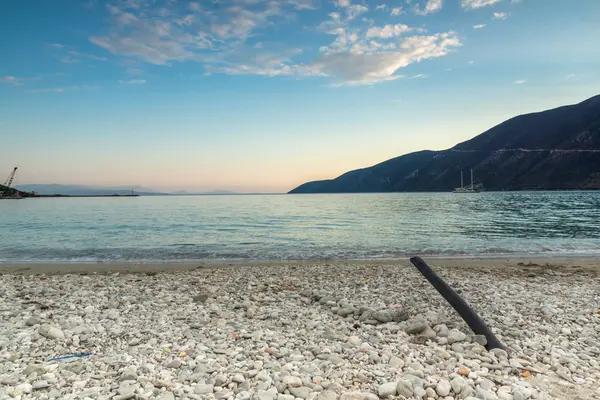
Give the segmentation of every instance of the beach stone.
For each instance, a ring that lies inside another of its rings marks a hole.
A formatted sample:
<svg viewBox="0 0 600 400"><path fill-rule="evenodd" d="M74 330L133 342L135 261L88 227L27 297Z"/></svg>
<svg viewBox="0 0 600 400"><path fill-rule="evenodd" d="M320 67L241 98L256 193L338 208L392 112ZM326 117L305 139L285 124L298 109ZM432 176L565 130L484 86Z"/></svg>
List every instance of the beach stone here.
<svg viewBox="0 0 600 400"><path fill-rule="evenodd" d="M40 326L39 330L39 334L49 339L63 339L64 335L63 331L56 327L48 324L44 324Z"/></svg>
<svg viewBox="0 0 600 400"><path fill-rule="evenodd" d="M127 367L122 373L119 379L119 382L128 381L137 381L138 377L137 372L137 368L135 367Z"/></svg>
<svg viewBox="0 0 600 400"><path fill-rule="evenodd" d="M290 387L289 389L290 393L296 397L296 398L307 399L310 397L311 391L308 387L304 387L302 386L300 387Z"/></svg>
<svg viewBox="0 0 600 400"><path fill-rule="evenodd" d="M396 395L397 387L397 383L395 382L389 382L383 384L379 386L378 391L378 396L381 398L387 398L388 396L392 396Z"/></svg>
<svg viewBox="0 0 600 400"><path fill-rule="evenodd" d="M38 380L40 381L35 381L32 385L32 389L35 390L40 390L48 388L50 386L47 381L43 380Z"/></svg>
<svg viewBox="0 0 600 400"><path fill-rule="evenodd" d="M214 386L220 387L221 386L225 385L228 381L227 377L225 375L219 374L214 377Z"/></svg>
<svg viewBox="0 0 600 400"><path fill-rule="evenodd" d="M242 383L246 380L245 379L243 375L238 373L239 374L235 374L232 379L232 382L238 383Z"/></svg>
<svg viewBox="0 0 600 400"><path fill-rule="evenodd" d="M32 326L36 325L41 324L42 321L39 318L35 317L31 317L26 320L26 325L28 326Z"/></svg>
<svg viewBox="0 0 600 400"><path fill-rule="evenodd" d="M405 362L400 358L395 356L391 356L389 360L389 365L396 367L403 368L405 364Z"/></svg>
<svg viewBox="0 0 600 400"><path fill-rule="evenodd" d="M336 366L337 366L341 365L345 363L345 360L337 356L333 355L328 358L328 359L330 362Z"/></svg>
<svg viewBox="0 0 600 400"><path fill-rule="evenodd" d="M494 383L487 379L483 378L479 383L479 385L482 389L487 390L492 390L493 386L494 388Z"/></svg>
<svg viewBox="0 0 600 400"><path fill-rule="evenodd" d="M405 328L405 332L408 334L417 334L422 332L429 327L429 325L423 321L415 321Z"/></svg>
<svg viewBox="0 0 600 400"><path fill-rule="evenodd" d="M284 384L288 387L301 387L303 384L302 379L298 377L294 376L287 376L283 378L283 384Z"/></svg>
<svg viewBox="0 0 600 400"><path fill-rule="evenodd" d="M152 381L152 383L154 387L159 388L168 387L172 385L172 384L170 381L158 379L156 379Z"/></svg>
<svg viewBox="0 0 600 400"><path fill-rule="evenodd" d="M391 310L392 320L394 322L403 322L409 319L409 316L407 312L403 310L393 310L392 312Z"/></svg>
<svg viewBox="0 0 600 400"><path fill-rule="evenodd" d="M159 400L175 400L175 395L171 392L167 392L163 394L159 397Z"/></svg>
<svg viewBox="0 0 600 400"><path fill-rule="evenodd" d="M317 400L337 400L338 396L337 395L334 391L326 390L324 391L323 391L317 396Z"/></svg>
<svg viewBox="0 0 600 400"><path fill-rule="evenodd" d="M15 389L17 392L18 393L30 394L33 390L33 386L31 384L27 383L23 383L16 386Z"/></svg>
<svg viewBox="0 0 600 400"><path fill-rule="evenodd" d="M342 316L340 317L345 317L350 315L353 314L355 309L352 307L345 307L347 308L342 308L337 311L337 315Z"/></svg>
<svg viewBox="0 0 600 400"><path fill-rule="evenodd" d="M456 329L451 329L453 330L450 330L447 337L450 344L457 342L461 342L465 340L466 338L466 334Z"/></svg>
<svg viewBox="0 0 600 400"><path fill-rule="evenodd" d="M414 395L413 394L413 383L405 379L400 379L397 384L396 391L397 389L397 394L400 396L404 396L405 398L409 398Z"/></svg>
<svg viewBox="0 0 600 400"><path fill-rule="evenodd" d="M466 380L460 376L457 376L450 381L450 384L455 394L460 394L463 390L465 388L469 386Z"/></svg>
<svg viewBox="0 0 600 400"><path fill-rule="evenodd" d="M359 321L363 322L366 321L374 319L372 317L372 316L375 311L367 309L367 310L364 311L359 318Z"/></svg>
<svg viewBox="0 0 600 400"><path fill-rule="evenodd" d="M485 335L473 335L471 338L472 342L475 343L485 346L487 345L487 339Z"/></svg>
<svg viewBox="0 0 600 400"><path fill-rule="evenodd" d="M426 390L422 387L418 386L414 386L416 387L413 387L413 397L419 399L423 399L427 398L427 394Z"/></svg>
<svg viewBox="0 0 600 400"><path fill-rule="evenodd" d="M514 400L514 398L512 394L510 393L511 391L510 387L508 387L504 386L504 387L499 388L496 394L499 400Z"/></svg>
<svg viewBox="0 0 600 400"><path fill-rule="evenodd" d="M133 393L119 394L112 398L112 400L127 400L132 399L135 397L135 393L131 392Z"/></svg>
<svg viewBox="0 0 600 400"><path fill-rule="evenodd" d="M436 399L438 396L436 392L432 387L427 387L425 391L428 398Z"/></svg>
<svg viewBox="0 0 600 400"><path fill-rule="evenodd" d="M356 336L350 336L348 340L348 344L349 343L355 346L359 346L362 342L360 338Z"/></svg>
<svg viewBox="0 0 600 400"><path fill-rule="evenodd" d="M435 339L436 337L436 333L431 327L427 326L424 330L419 333L418 336L423 337L429 339Z"/></svg>
<svg viewBox="0 0 600 400"><path fill-rule="evenodd" d="M498 396L493 392L479 387L477 388L476 389L476 397L482 400L498 400Z"/></svg>
<svg viewBox="0 0 600 400"><path fill-rule="evenodd" d="M182 365L182 361L181 360L177 358L169 362L167 365L168 368L176 369L180 367Z"/></svg>
<svg viewBox="0 0 600 400"><path fill-rule="evenodd" d="M194 393L197 394L212 394L214 390L214 385L210 384L196 384L194 387Z"/></svg>
<svg viewBox="0 0 600 400"><path fill-rule="evenodd" d="M572 379L571 380L571 375L569 369L565 367L561 367L556 370L556 374L563 379L570 382Z"/></svg>
<svg viewBox="0 0 600 400"><path fill-rule="evenodd" d="M492 349L488 352L493 354L499 359L508 359L508 354L505 350L497 348L493 348L495 349Z"/></svg>
<svg viewBox="0 0 600 400"><path fill-rule="evenodd" d="M451 388L451 384L446 379L442 379L437 383L436 388L436 393L440 396L444 397L449 395Z"/></svg>
<svg viewBox="0 0 600 400"><path fill-rule="evenodd" d="M377 311L372 314L372 319L373 319L381 323L387 323L392 321L392 315L387 311Z"/></svg>
<svg viewBox="0 0 600 400"><path fill-rule="evenodd" d="M201 294L193 297L192 300L196 303L205 303L209 298L210 297L206 294Z"/></svg>

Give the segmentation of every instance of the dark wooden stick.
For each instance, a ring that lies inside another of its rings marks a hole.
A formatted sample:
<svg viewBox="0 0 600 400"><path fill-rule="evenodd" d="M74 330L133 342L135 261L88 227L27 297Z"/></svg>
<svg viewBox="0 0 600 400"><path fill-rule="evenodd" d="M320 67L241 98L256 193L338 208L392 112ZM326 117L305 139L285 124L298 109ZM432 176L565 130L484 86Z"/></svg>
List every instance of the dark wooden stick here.
<svg viewBox="0 0 600 400"><path fill-rule="evenodd" d="M481 318L455 290L454 290L427 265L420 257L414 257L409 260L444 298L452 306L468 325L475 334L486 336L487 342L486 349L490 350L495 348L506 349L506 347L492 332Z"/></svg>

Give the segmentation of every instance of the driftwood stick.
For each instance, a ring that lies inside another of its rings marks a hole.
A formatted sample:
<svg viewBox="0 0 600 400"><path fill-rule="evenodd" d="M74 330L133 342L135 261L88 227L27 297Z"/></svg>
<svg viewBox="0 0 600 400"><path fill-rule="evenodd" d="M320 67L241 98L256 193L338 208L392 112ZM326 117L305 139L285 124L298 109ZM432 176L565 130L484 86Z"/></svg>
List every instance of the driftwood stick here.
<svg viewBox="0 0 600 400"><path fill-rule="evenodd" d="M506 349L506 346L494 335L490 329L481 318L455 290L453 289L428 266L420 257L414 257L409 260L456 311L468 325L475 334L486 336L487 342L486 349L490 350L495 348Z"/></svg>

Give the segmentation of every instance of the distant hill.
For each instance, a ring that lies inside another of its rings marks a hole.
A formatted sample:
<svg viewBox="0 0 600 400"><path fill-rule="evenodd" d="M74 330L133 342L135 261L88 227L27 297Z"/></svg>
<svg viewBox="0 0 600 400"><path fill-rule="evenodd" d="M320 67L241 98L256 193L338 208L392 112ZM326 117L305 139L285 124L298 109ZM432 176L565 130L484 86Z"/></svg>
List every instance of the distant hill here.
<svg viewBox="0 0 600 400"><path fill-rule="evenodd" d="M144 188L140 186L107 188L103 187L92 187L81 185L44 184L25 184L23 185L18 185L17 189L23 192L34 192L41 195L51 195L55 194L76 196L85 195L115 195L113 194L124 195L131 194L133 189L135 194L147 196L154 195L164 195L164 193L157 192L151 189Z"/></svg>
<svg viewBox="0 0 600 400"><path fill-rule="evenodd" d="M404 155L367 168L351 171L331 180L308 182L294 189L289 193L403 192L416 191L449 191L460 185L460 170L465 171L465 183L469 182L469 169L474 169L476 178L488 190L517 190L600 189L600 95L577 104L515 117L498 125L474 138L443 151L422 151Z"/></svg>

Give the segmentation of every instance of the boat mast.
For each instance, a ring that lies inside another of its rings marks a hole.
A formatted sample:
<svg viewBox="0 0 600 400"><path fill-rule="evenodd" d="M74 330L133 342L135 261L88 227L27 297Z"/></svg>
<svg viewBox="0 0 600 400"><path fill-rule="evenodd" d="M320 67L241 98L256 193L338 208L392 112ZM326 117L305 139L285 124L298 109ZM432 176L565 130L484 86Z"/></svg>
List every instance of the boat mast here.
<svg viewBox="0 0 600 400"><path fill-rule="evenodd" d="M471 169L471 189L472 191L474 187L473 182L473 169Z"/></svg>

